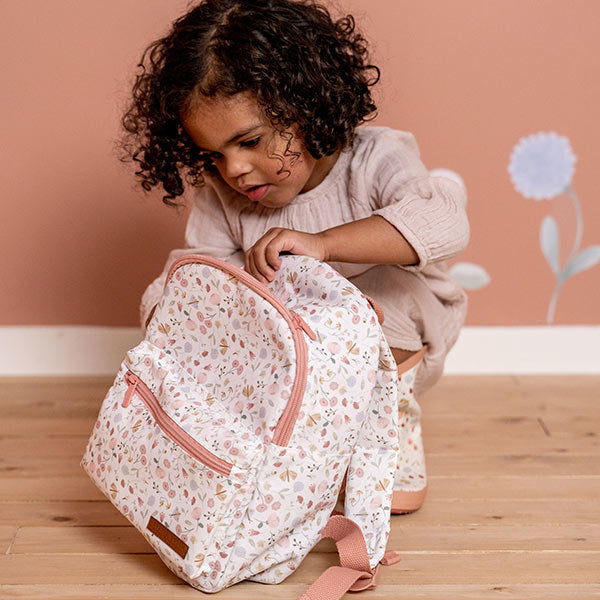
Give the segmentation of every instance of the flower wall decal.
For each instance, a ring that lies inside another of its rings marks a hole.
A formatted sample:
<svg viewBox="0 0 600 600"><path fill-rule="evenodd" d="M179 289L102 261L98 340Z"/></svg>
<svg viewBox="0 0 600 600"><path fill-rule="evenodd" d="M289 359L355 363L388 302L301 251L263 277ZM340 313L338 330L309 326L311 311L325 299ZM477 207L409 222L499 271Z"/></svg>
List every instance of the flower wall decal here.
<svg viewBox="0 0 600 600"><path fill-rule="evenodd" d="M491 280L489 275L484 268L479 265L468 262L457 262L451 266L448 272L463 288L473 290L481 288L490 283ZM466 189L463 179L454 171L444 168L438 168L430 171L429 174L434 177L444 177L454 181Z"/></svg>
<svg viewBox="0 0 600 600"><path fill-rule="evenodd" d="M579 252L583 230L583 217L580 203L571 185L577 159L572 151L569 139L554 132L540 132L520 139L513 149L510 157L508 171L515 189L526 198L537 200L549 199L563 193L568 193L574 205L577 224L573 249L563 268L560 267L559 246L559 228L554 218L548 214L542 221L539 236L542 253L556 277L556 285L549 304L547 315L547 323L553 323L559 291L569 277L600 262L600 245L593 245Z"/></svg>
<svg viewBox="0 0 600 600"><path fill-rule="evenodd" d="M537 200L549 199L565 191L571 183L576 158L571 149L568 138L560 136L553 132L547 133L541 132L519 140L513 151L508 169L510 174L511 180L517 191L527 198Z"/></svg>
<svg viewBox="0 0 600 600"><path fill-rule="evenodd" d="M468 262L457 262L451 266L448 272L463 288L474 290L483 287L489 283L491 279L485 269L479 265Z"/></svg>

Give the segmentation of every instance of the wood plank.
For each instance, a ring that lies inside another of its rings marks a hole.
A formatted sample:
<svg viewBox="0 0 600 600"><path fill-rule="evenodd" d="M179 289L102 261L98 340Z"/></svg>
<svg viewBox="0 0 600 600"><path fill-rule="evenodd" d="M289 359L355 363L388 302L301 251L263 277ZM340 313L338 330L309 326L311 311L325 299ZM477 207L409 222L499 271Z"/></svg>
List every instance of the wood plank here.
<svg viewBox="0 0 600 600"><path fill-rule="evenodd" d="M520 525L516 526L496 525L443 526L419 525L413 521L394 518L387 548L416 551L473 550L600 550L600 525L594 524L545 525ZM154 549L134 526L120 527L20 527L11 548L10 554L71 554L75 553L134 554L154 554ZM330 538L318 543L314 550L318 552L337 552L335 544Z"/></svg>
<svg viewBox="0 0 600 600"><path fill-rule="evenodd" d="M0 378L0 403L6 407L6 414L10 417L34 416L38 418L45 417L56 417L57 415L68 414L75 417L88 416L98 412L101 404L112 383L113 379L80 377L57 377L53 378Z"/></svg>
<svg viewBox="0 0 600 600"><path fill-rule="evenodd" d="M69 402L81 399L98 398L102 399L114 381L114 377L85 375L80 376L6 376L0 377L0 402L6 405L36 405L46 406L45 403L57 401L64 406L64 391L69 390Z"/></svg>
<svg viewBox="0 0 600 600"><path fill-rule="evenodd" d="M9 457L14 458L34 458L47 457L69 459L72 463L73 460L80 459L84 452L88 442L89 436L63 436L41 437L34 435L26 435L28 436L10 437L0 437L0 461Z"/></svg>
<svg viewBox="0 0 600 600"><path fill-rule="evenodd" d="M492 498L502 500L519 498L517 500L569 500L586 499L591 500L600 498L600 477L588 476L541 476L537 477L519 476L486 477L452 476L428 476L428 499L467 500L488 500Z"/></svg>
<svg viewBox="0 0 600 600"><path fill-rule="evenodd" d="M522 500L518 497L504 501L494 498L470 500L459 499L452 502L445 500L427 499L422 507L414 513L406 515L392 515L392 522L405 519L424 526L485 524L519 525L524 526L535 524L552 524L561 525L566 523L595 524L600 523L600 503L596 500Z"/></svg>
<svg viewBox="0 0 600 600"><path fill-rule="evenodd" d="M534 453L538 454L569 453L579 454L583 453L600 454L600 418L578 415L570 415L561 420L551 416L540 417L528 416L516 417L424 415L422 422L425 449L427 453L465 454L469 453L488 454L517 454Z"/></svg>
<svg viewBox="0 0 600 600"><path fill-rule="evenodd" d="M600 404L593 413L584 414L552 415L545 416L543 422L548 431L549 436L556 437L561 439L576 436L599 439L600 435Z"/></svg>
<svg viewBox="0 0 600 600"><path fill-rule="evenodd" d="M4 584L54 584L58 583L99 584L109 581L114 583L145 584L177 583L179 579L171 572L156 554L150 555L143 554L95 555L92 561L87 554L71 554L66 561L65 555L55 554L27 555L8 554L0 556L0 581Z"/></svg>
<svg viewBox="0 0 600 600"><path fill-rule="evenodd" d="M18 528L13 524L8 524L6 525L0 525L0 553L4 554L7 553L12 543L15 538Z"/></svg>
<svg viewBox="0 0 600 600"><path fill-rule="evenodd" d="M515 525L498 524L494 525L471 525L465 526L447 525L433 526L429 523L419 524L415 521L402 521L393 517L392 528L388 544L389 549L417 551L478 550L600 550L600 527L597 523L560 525L553 524ZM323 540L315 547L315 551L326 551L322 544L332 552L337 550L332 540Z"/></svg>
<svg viewBox="0 0 600 600"><path fill-rule="evenodd" d="M129 525L129 521L106 499L101 501L11 502L0 502L0 524L20 526L54 526L58 527L73 526L122 526Z"/></svg>
<svg viewBox="0 0 600 600"><path fill-rule="evenodd" d="M27 501L82 500L93 501L102 500L106 498L83 471L79 473L69 466L63 473L54 475L50 473L45 477L29 477L25 476L0 478L0 501Z"/></svg>
<svg viewBox="0 0 600 600"><path fill-rule="evenodd" d="M10 554L70 554L74 553L117 554L156 554L155 550L135 527L131 525L120 527L20 527L11 550Z"/></svg>
<svg viewBox="0 0 600 600"><path fill-rule="evenodd" d="M399 598L414 600L496 600L500 597L517 600L592 600L600 598L600 585L590 584L523 584L501 585L496 584L432 585L405 585L399 586L379 584L376 588L368 591L368 600L395 600ZM92 586L72 584L18 585L6 586L0 585L0 596L14 597L23 600L165 600L187 600L199 597L199 592L183 582L180 584L148 585L100 584ZM277 585L266 585L250 582L241 582L219 592L218 599L231 600L245 600L258 597L265 600L295 600L308 589L308 584L289 584L287 580ZM354 600L358 597L353 593L346 593L341 600Z"/></svg>
<svg viewBox="0 0 600 600"><path fill-rule="evenodd" d="M432 476L453 475L490 477L512 475L529 476L560 475L600 475L600 461L596 454L537 454L533 450L531 453L494 455L478 454L465 454L455 455L426 453L427 473Z"/></svg>
<svg viewBox="0 0 600 600"><path fill-rule="evenodd" d="M562 415L568 407L568 412L593 415L597 413L600 396L600 375L517 375L444 375L439 382L419 400L425 414L448 415L454 414L465 415L477 414L482 415L539 416L547 414Z"/></svg>
<svg viewBox="0 0 600 600"><path fill-rule="evenodd" d="M498 584L552 583L583 584L600 583L600 551L530 551L508 550L504 551L400 552L401 562L381 570L380 581L382 585L473 584ZM5 584L102 584L108 580L116 584L130 583L144 584L175 583L177 579L156 555L129 554L115 555L96 554L93 561L85 554L70 554L66 570L64 556L51 554L27 555L10 555L0 556L0 580ZM339 564L337 554L311 552L296 571L287 580L290 584L311 583L328 567Z"/></svg>
<svg viewBox="0 0 600 600"><path fill-rule="evenodd" d="M34 415L15 417L6 416L0 419L0 436L3 438L32 436L41 439L45 437L60 436L66 436L89 437L98 416L98 410L86 417L73 417L67 414L62 416L44 417L39 417Z"/></svg>

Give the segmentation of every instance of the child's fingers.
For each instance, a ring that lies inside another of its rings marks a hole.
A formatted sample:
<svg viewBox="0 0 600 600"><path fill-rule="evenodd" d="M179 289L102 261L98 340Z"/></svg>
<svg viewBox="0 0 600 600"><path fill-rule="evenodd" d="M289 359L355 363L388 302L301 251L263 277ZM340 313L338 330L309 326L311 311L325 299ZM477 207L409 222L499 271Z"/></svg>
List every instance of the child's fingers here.
<svg viewBox="0 0 600 600"><path fill-rule="evenodd" d="M274 243L274 240L267 246L265 254L267 264L275 270L277 270L281 266L281 262L279 258L279 254L281 246L281 244Z"/></svg>
<svg viewBox="0 0 600 600"><path fill-rule="evenodd" d="M254 263L256 268L261 276L270 281L274 278L275 270L267 263L266 256L266 248L260 248L260 246L254 254Z"/></svg>
<svg viewBox="0 0 600 600"><path fill-rule="evenodd" d="M247 270L251 275L257 279L259 279L259 274L256 268L254 262L253 255L252 253L248 253L246 259L247 266Z"/></svg>
<svg viewBox="0 0 600 600"><path fill-rule="evenodd" d="M248 263L250 272L255 278L263 283L268 283L267 278L263 274L261 270L257 265L257 252L253 252L248 255Z"/></svg>

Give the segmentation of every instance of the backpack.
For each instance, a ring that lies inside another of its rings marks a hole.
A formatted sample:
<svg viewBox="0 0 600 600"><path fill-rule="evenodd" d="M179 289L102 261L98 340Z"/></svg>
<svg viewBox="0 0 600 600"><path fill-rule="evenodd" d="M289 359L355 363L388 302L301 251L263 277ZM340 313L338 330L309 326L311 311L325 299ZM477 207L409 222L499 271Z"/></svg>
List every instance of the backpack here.
<svg viewBox="0 0 600 600"><path fill-rule="evenodd" d="M208 256L189 254L174 261L142 342L128 351L103 402L80 464L95 484L142 534L173 573L201 592L216 592L243 580L274 584L285 580L324 536L335 539L342 566L329 568L300 598L339 598L346 592L375 587L379 565L398 562L398 554L385 551L390 531L391 500L399 450L398 378L394 359L379 322L376 303L327 264L307 256L283 255L274 279L266 286L237 266ZM335 507L344 481L343 513Z"/></svg>

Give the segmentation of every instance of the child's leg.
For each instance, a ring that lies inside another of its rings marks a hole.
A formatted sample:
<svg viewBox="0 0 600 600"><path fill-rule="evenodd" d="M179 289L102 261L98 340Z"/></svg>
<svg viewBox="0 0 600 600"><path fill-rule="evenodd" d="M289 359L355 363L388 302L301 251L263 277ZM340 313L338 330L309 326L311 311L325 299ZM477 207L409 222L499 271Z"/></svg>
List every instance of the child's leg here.
<svg viewBox="0 0 600 600"><path fill-rule="evenodd" d="M392 349L398 367L399 387L399 443L400 447L394 485L391 514L402 514L415 511L420 508L424 501L427 488L425 461L420 422L421 410L413 391L415 377L427 348L427 344L420 350L415 352Z"/></svg>

